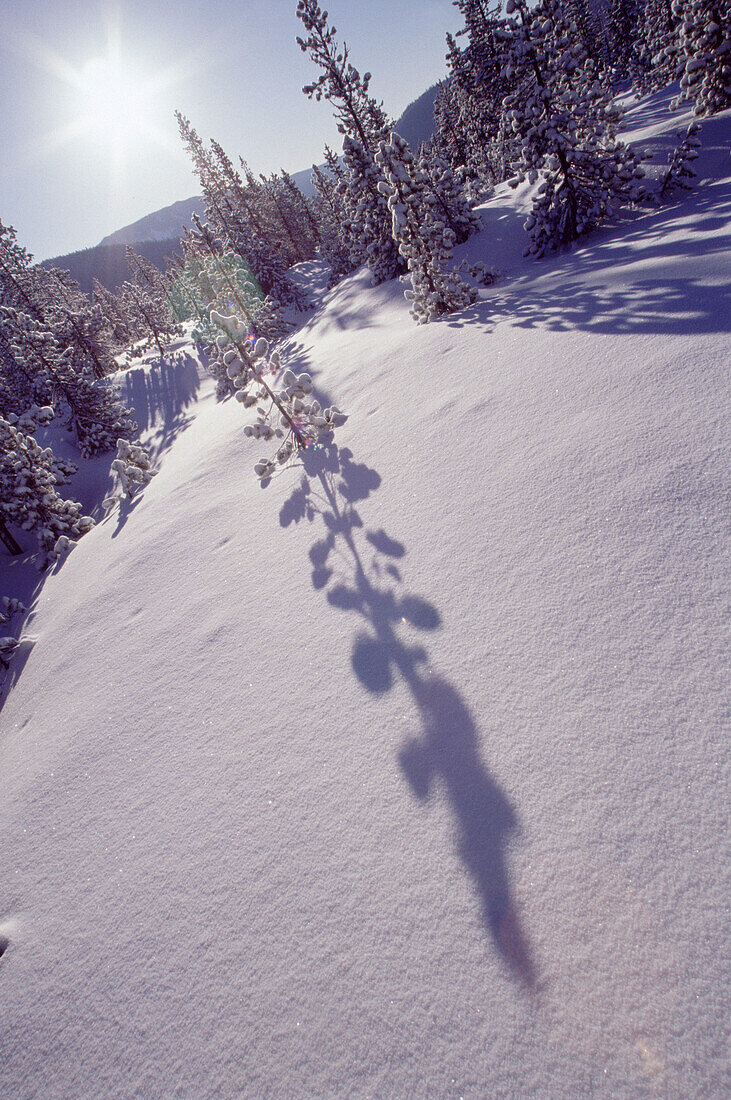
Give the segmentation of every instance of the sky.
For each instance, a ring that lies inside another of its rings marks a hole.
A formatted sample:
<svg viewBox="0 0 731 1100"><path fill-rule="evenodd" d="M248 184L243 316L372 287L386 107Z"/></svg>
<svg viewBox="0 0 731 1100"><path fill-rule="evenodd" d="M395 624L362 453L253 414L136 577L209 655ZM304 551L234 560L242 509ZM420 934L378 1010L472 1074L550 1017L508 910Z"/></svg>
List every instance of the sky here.
<svg viewBox="0 0 731 1100"><path fill-rule="evenodd" d="M172 4L158 0L2 0L3 28L0 44L0 220L16 227L19 240L39 260L96 245L107 234L199 190L177 132L173 111L180 109L203 138L215 137L232 157L243 156L255 172L299 171L322 159L323 145L340 146L329 104L310 101L301 90L319 71L294 41L302 28L296 17L296 0L177 0ZM325 5L358 70L373 72L371 91L395 118L430 85L445 75L445 34L459 28L459 15L449 0L335 0Z"/></svg>

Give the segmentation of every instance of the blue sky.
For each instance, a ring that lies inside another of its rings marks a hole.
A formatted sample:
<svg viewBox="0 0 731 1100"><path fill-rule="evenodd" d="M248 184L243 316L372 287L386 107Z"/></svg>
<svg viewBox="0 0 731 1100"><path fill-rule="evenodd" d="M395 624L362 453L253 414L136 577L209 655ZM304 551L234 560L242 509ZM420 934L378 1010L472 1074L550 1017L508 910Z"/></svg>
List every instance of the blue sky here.
<svg viewBox="0 0 731 1100"><path fill-rule="evenodd" d="M86 0L3 0L3 33L0 39L0 219L17 227L20 241L40 259L91 246L113 230L199 190L177 134L173 111L179 107L203 137L215 137L232 156L244 155L255 172L298 171L321 159L323 145L340 146L328 104L309 101L300 90L317 72L297 45L296 0L171 0L123 0L117 4ZM445 73L445 33L459 28L459 15L449 0L337 0L325 5L357 68L373 72L372 91L393 117Z"/></svg>

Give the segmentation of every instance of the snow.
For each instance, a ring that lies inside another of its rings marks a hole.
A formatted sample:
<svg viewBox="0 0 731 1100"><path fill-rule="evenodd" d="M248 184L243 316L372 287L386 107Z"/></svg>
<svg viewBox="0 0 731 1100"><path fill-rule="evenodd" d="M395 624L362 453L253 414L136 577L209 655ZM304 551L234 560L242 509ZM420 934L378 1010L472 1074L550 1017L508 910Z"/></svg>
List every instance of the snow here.
<svg viewBox="0 0 731 1100"><path fill-rule="evenodd" d="M0 944L0 1094L16 1098L280 1096L427 1097L728 1096L726 649L728 229L728 114L704 122L696 192L595 233L578 250L537 262L521 259L530 189L502 189L484 208L485 229L454 254L499 267L503 277L470 308L434 324L414 326L398 280L373 288L364 269L337 285L281 348L284 367L311 375L318 399L350 414L331 446L307 455L304 469L285 469L262 491L239 403L214 401L214 384L190 345L121 375L159 473L130 507L112 510L45 581L23 630L13 683L0 718ZM628 122L650 142L684 125L652 99L638 102ZM323 286L316 265L305 266L302 285ZM11 595L13 573L3 556L3 594Z"/></svg>

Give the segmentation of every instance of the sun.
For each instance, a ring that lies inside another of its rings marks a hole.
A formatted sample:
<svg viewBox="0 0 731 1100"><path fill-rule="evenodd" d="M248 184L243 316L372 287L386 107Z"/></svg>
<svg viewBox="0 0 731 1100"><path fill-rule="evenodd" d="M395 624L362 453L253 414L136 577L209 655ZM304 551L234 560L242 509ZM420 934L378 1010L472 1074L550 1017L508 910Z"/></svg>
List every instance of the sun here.
<svg viewBox="0 0 731 1100"><path fill-rule="evenodd" d="M98 57L87 60L77 72L75 83L78 94L78 129L85 134L114 147L125 146L136 137L155 130L154 86L115 57Z"/></svg>
<svg viewBox="0 0 731 1100"><path fill-rule="evenodd" d="M47 132L34 136L29 144L29 156L35 159L62 148L98 153L116 175L132 160L134 146L160 150L175 156L180 152L173 115L176 104L171 97L172 89L185 83L192 74L207 68L207 56L199 47L166 63L157 59L153 66L149 51L141 52L129 43L124 47L118 20L109 19L96 52L74 60L60 53L49 43L26 29L13 35L11 46L31 63L56 79L56 90L49 104L54 122Z"/></svg>

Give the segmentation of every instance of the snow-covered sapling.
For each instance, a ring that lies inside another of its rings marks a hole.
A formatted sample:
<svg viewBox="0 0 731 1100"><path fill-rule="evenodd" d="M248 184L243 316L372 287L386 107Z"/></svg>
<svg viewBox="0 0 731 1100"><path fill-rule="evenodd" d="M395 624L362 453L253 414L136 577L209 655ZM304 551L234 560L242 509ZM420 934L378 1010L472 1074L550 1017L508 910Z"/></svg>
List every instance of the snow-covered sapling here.
<svg viewBox="0 0 731 1100"><path fill-rule="evenodd" d="M254 471L265 485L278 464L283 465L298 452L316 444L321 433L331 431L346 422L347 416L334 406L323 410L317 399L312 399L313 385L309 374L296 376L289 370L285 371L279 385L274 379L282 367L277 352L269 356L269 342L261 337L252 344L247 340L247 323L233 315L228 316L212 310L210 319L228 335L217 337L218 357L217 372L224 372L232 384L235 398L247 409L256 409L257 420L245 426L244 432L248 437L265 441L281 440L274 457L261 459L255 464Z"/></svg>
<svg viewBox="0 0 731 1100"><path fill-rule="evenodd" d="M119 439L117 443L117 456L111 465L111 470L117 474L122 497L131 498L137 488L141 489L148 484L157 472L151 468L151 461L148 452L140 444L132 444L124 439ZM105 508L111 507L117 499L117 493L112 493L102 502Z"/></svg>
<svg viewBox="0 0 731 1100"><path fill-rule="evenodd" d="M693 161L698 158L698 150L701 144L699 136L701 126L696 122L691 122L679 143L673 150L669 158L666 172L662 178L656 194L657 199L662 201L675 190L690 190L691 186L689 181L697 175L691 166Z"/></svg>

